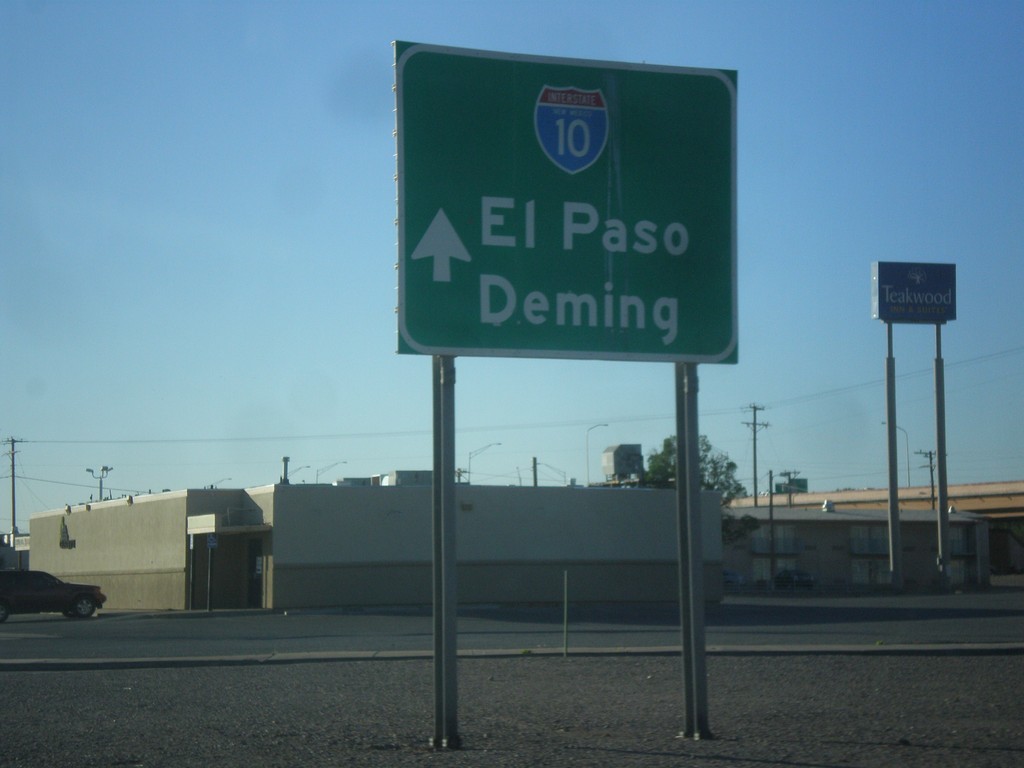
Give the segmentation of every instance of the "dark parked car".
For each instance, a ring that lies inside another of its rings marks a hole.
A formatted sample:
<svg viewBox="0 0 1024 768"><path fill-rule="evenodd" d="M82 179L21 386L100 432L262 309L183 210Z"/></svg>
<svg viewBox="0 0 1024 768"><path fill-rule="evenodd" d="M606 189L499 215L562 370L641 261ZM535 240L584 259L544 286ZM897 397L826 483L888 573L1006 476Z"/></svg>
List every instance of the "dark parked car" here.
<svg viewBox="0 0 1024 768"><path fill-rule="evenodd" d="M4 622L11 613L30 613L59 612L70 618L85 618L93 615L97 609L102 607L106 599L99 586L67 583L48 573L40 571L0 571L0 622Z"/></svg>
<svg viewBox="0 0 1024 768"><path fill-rule="evenodd" d="M723 586L727 588L738 589L744 586L746 582L745 577L737 571L730 569L723 569Z"/></svg>
<svg viewBox="0 0 1024 768"><path fill-rule="evenodd" d="M780 571L775 577L774 582L776 589L812 589L815 584L814 578L808 573L798 570L787 569Z"/></svg>

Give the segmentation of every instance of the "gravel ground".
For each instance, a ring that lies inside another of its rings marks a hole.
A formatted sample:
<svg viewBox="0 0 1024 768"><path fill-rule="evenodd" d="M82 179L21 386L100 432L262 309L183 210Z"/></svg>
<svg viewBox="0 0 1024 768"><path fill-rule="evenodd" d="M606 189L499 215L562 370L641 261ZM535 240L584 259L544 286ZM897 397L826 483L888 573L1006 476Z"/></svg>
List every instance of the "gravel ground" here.
<svg viewBox="0 0 1024 768"><path fill-rule="evenodd" d="M680 661L673 656L471 658L459 661L459 729L465 745L461 750L435 751L426 746L433 731L433 687L430 661L381 660L279 665L47 672L3 672L0 679L6 705L0 739L0 767L37 768L200 766L474 766L689 766L738 768L774 766L998 766L1024 766L1024 721L1019 713L1024 671L1019 655L779 655L708 656L709 721L715 738L698 741L677 738L683 720Z"/></svg>

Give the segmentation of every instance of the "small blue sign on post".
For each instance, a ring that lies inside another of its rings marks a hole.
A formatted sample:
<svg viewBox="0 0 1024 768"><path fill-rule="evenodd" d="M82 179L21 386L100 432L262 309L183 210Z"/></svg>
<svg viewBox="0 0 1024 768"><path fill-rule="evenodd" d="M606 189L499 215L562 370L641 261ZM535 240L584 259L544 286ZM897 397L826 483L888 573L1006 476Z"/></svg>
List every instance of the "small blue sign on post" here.
<svg viewBox="0 0 1024 768"><path fill-rule="evenodd" d="M213 533L209 533L207 536L207 549L216 549L218 545L218 541L217 534Z"/></svg>
<svg viewBox="0 0 1024 768"><path fill-rule="evenodd" d="M872 318L892 323L943 324L956 318L956 265L950 264L889 262L874 262L872 266Z"/></svg>

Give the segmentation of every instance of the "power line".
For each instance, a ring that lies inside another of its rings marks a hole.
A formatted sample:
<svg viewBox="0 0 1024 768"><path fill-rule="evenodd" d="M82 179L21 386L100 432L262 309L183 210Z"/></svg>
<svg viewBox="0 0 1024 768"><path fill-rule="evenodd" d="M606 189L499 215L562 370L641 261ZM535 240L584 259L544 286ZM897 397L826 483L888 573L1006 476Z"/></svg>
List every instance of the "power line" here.
<svg viewBox="0 0 1024 768"><path fill-rule="evenodd" d="M44 483L54 485L59 485L78 488L83 488L91 490L96 486L90 484L75 482L63 481L27 476L18 474L16 479L20 480ZM105 490L131 494L138 494L142 492L135 489L130 489L107 486Z"/></svg>
<svg viewBox="0 0 1024 768"><path fill-rule="evenodd" d="M294 435L219 437L101 439L21 440L17 442L51 445L148 445L203 444L291 441L332 440L429 436L433 433L430 429L408 430ZM879 378L841 387L823 390L769 402L767 406L757 405L758 410L792 406L882 385L885 381ZM581 419L558 422L533 422L514 424L482 425L458 428L456 433L463 434L488 431L508 431L569 428L591 425L596 417L591 416ZM946 364L946 369L999 359L1024 352L1023 345ZM601 418L605 421L622 424L650 421L670 421L675 419L675 413ZM751 410L749 406L743 409L727 408L700 412L701 417L732 415L739 410ZM897 378L902 379L933 374L930 368L900 374Z"/></svg>
<svg viewBox="0 0 1024 768"><path fill-rule="evenodd" d="M20 441L43 445L156 445L296 441L385 438L428 436L432 434L431 429L414 430L361 432L305 435L281 435L234 437L148 438L36 440ZM540 422L513 424L483 425L456 429L457 433L462 434L490 431L511 431L578 427L592 424L593 416L583 419L559 422ZM606 420L615 423L630 423L671 420L675 418L672 414L612 418ZM736 409L722 409L701 414L707 416L721 415L734 413Z"/></svg>
<svg viewBox="0 0 1024 768"><path fill-rule="evenodd" d="M871 387L877 387L884 384L884 379L878 378L856 384L815 392L774 401L769 403L769 407L777 408L801 404L829 397L836 396ZM985 362L1006 357L1024 352L1024 346L1020 346L961 360L954 363L946 363L945 368L960 367L976 363ZM933 374L932 368L926 368L899 374L897 379L907 379Z"/></svg>

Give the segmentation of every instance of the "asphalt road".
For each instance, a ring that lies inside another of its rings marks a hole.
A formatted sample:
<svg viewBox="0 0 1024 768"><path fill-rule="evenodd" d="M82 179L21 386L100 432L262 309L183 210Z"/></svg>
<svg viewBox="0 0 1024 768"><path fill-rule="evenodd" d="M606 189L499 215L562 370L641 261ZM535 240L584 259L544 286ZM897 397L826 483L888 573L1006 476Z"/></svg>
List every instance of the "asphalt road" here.
<svg viewBox="0 0 1024 768"><path fill-rule="evenodd" d="M422 654L432 650L432 619L429 607L274 612L258 611L171 612L161 613L103 612L96 618L76 622L57 615L12 616L0 629L0 667L30 660L216 659L299 655L332 657L349 653ZM890 649L897 646L941 645L1024 646L1024 588L1000 588L977 592L892 596L828 597L808 595L774 596L731 596L706 611L706 645L709 653L743 650L830 648ZM568 628L569 651L629 649L670 649L680 645L678 608L671 604L570 606ZM458 635L460 652L519 653L563 649L565 625L561 606L465 606L460 609Z"/></svg>

